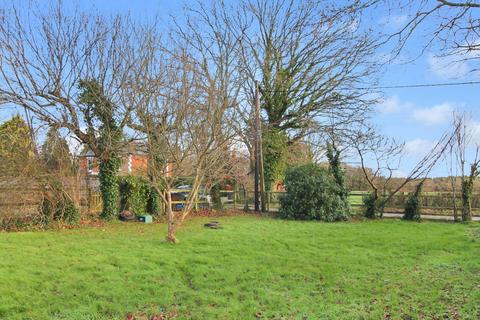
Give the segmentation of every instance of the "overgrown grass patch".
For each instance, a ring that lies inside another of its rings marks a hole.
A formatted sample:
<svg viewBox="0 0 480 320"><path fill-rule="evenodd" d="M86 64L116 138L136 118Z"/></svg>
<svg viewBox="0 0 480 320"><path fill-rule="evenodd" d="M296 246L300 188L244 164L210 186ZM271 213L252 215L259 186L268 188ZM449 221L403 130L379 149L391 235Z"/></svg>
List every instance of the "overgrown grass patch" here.
<svg viewBox="0 0 480 320"><path fill-rule="evenodd" d="M178 233L181 243L173 246L164 242L165 226L114 222L102 228L86 228L73 230L38 232L0 233L0 319L125 319L127 314L146 315L162 314L180 319L380 319L389 315L394 319L423 318L453 318L457 312L461 319L478 319L480 315L480 244L478 238L479 224L468 225L430 222L416 223L397 221L379 221L330 223L285 221L268 218L242 216L218 218L225 229L215 230L203 228L206 218L191 219Z"/></svg>

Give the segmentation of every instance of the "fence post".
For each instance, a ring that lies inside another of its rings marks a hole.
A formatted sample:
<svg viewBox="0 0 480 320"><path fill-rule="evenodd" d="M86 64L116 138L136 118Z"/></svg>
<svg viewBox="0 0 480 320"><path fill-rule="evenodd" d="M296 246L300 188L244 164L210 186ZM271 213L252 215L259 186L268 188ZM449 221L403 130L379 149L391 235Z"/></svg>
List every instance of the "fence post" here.
<svg viewBox="0 0 480 320"><path fill-rule="evenodd" d="M234 189L233 194L233 204L235 210L236 208L236 202L237 194L236 189Z"/></svg>
<svg viewBox="0 0 480 320"><path fill-rule="evenodd" d="M244 187L243 191L244 195L244 211L249 211L248 198L246 189Z"/></svg>
<svg viewBox="0 0 480 320"><path fill-rule="evenodd" d="M267 194L267 212L270 212L271 195L271 191L268 191Z"/></svg>

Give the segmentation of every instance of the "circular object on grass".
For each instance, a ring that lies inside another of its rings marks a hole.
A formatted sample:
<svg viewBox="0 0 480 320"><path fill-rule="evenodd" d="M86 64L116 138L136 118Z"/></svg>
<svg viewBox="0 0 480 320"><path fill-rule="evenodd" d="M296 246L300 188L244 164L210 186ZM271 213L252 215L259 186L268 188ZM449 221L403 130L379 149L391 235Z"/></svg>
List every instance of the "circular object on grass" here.
<svg viewBox="0 0 480 320"><path fill-rule="evenodd" d="M133 212L126 210L119 214L119 219L122 221L131 221L136 220L136 216Z"/></svg>

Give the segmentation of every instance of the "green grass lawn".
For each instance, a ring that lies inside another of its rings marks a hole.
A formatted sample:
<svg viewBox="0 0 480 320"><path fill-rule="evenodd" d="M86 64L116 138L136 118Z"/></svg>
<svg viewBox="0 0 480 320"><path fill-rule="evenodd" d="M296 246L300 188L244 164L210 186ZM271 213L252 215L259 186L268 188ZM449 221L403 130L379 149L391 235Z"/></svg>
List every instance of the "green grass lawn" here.
<svg viewBox="0 0 480 320"><path fill-rule="evenodd" d="M480 319L480 224L466 225L428 222L414 223L387 221L336 223L297 222L255 217L227 217L218 219L225 226L221 231L203 228L204 218L191 219L179 232L180 243L174 246L164 242L165 226L158 224L149 225L112 223L104 228L88 228L59 231L12 233L0 233L0 319L125 319L129 312L141 319L162 314L180 319L353 319L383 319L388 314L394 319L458 319Z"/></svg>

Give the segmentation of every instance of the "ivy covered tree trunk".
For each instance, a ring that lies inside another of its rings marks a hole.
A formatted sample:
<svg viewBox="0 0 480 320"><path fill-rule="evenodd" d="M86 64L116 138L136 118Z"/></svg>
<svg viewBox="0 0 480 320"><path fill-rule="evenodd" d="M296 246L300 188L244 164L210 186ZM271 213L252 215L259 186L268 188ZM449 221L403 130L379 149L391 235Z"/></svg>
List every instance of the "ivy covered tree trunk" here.
<svg viewBox="0 0 480 320"><path fill-rule="evenodd" d="M278 129L272 128L264 131L263 142L264 170L265 187L266 191L271 191L274 182L284 177L287 168L286 157L288 146L288 138L286 134Z"/></svg>
<svg viewBox="0 0 480 320"><path fill-rule="evenodd" d="M344 172L341 166L340 156L340 152L336 147L334 143L327 143L327 156L329 163L329 170L334 178L337 185L339 189L339 195L344 204L348 214L350 214L350 206L348 200L348 191L346 185Z"/></svg>
<svg viewBox="0 0 480 320"><path fill-rule="evenodd" d="M462 180L462 221L467 222L472 220L471 213L471 199L473 191L474 182L479 173L478 168L478 161L470 166L470 174L467 178Z"/></svg>
<svg viewBox="0 0 480 320"><path fill-rule="evenodd" d="M99 173L100 187L103 203L103 207L101 217L105 219L109 219L118 214L119 204L119 191L117 183L117 175L120 165L121 160L118 156L118 152L122 144L123 132L123 127L119 126L116 120L115 114L117 106L108 99L101 83L95 79L81 79L79 83L80 94L79 99L81 105L80 109L84 116L88 126L87 131L90 142L90 146L95 154L100 160Z"/></svg>
<svg viewBox="0 0 480 320"><path fill-rule="evenodd" d="M105 219L110 219L118 214L119 196L119 191L117 181L117 174L120 167L120 158L114 156L100 162L99 171L100 189L103 202L103 207L101 217Z"/></svg>
<svg viewBox="0 0 480 320"><path fill-rule="evenodd" d="M472 220L471 215L471 196L473 188L473 180L469 178L468 178L463 182L462 187L462 221L470 221Z"/></svg>

